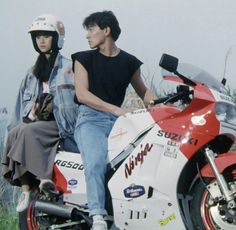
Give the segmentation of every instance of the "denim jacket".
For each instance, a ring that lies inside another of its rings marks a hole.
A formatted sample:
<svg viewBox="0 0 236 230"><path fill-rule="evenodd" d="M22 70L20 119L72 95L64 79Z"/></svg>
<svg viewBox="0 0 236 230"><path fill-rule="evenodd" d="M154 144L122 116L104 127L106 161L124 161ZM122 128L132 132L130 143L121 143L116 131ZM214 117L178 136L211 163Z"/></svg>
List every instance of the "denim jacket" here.
<svg viewBox="0 0 236 230"><path fill-rule="evenodd" d="M73 135L76 120L78 111L78 105L74 103L75 88L74 85L74 77L72 69L72 64L70 60L65 58L59 53L57 57L49 79L49 87L50 93L54 96L53 101L53 113L59 129L59 135L63 138L69 135ZM37 78L33 74L33 66L28 71L25 77L21 83L16 102L13 111L12 116L7 127L8 132L9 131L21 122L23 118L27 116L31 110L32 106L36 99L38 94L39 87L39 83Z"/></svg>

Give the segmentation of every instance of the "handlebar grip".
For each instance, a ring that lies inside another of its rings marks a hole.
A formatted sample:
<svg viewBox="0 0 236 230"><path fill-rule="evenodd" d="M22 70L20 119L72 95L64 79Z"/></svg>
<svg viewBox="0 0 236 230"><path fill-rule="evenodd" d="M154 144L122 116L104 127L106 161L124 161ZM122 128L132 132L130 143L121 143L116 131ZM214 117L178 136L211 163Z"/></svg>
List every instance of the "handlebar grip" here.
<svg viewBox="0 0 236 230"><path fill-rule="evenodd" d="M163 103L165 104L171 102L169 103L173 103L179 100L184 98L184 97L189 95L193 93L193 91L183 91L181 92L169 94L165 97L157 99L151 100L148 102L146 102L147 107L149 106L153 106L157 104Z"/></svg>
<svg viewBox="0 0 236 230"><path fill-rule="evenodd" d="M166 101L168 98L169 100L169 96L161 98L158 99L150 100L148 103L150 106L162 103Z"/></svg>

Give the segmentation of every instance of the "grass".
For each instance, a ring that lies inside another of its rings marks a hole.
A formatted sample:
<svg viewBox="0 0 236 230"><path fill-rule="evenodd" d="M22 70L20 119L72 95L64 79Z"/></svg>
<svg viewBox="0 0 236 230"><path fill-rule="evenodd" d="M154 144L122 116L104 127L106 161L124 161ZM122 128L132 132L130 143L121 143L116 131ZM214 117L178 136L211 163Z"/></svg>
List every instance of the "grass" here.
<svg viewBox="0 0 236 230"><path fill-rule="evenodd" d="M0 230L17 230L19 229L18 224L18 217L16 212L15 209L12 208L6 209L1 206L0 207Z"/></svg>

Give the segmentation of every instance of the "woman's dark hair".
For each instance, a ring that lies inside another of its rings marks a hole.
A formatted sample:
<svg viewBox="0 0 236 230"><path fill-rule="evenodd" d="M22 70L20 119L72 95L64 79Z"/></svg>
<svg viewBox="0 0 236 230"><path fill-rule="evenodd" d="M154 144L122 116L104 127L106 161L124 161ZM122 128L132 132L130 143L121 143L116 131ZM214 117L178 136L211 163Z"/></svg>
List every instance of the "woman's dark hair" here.
<svg viewBox="0 0 236 230"><path fill-rule="evenodd" d="M52 52L48 60L46 56L46 55L42 53L40 53L38 57L34 66L33 73L40 82L43 82L48 81L52 70L54 66L55 61L58 53L58 51L56 52Z"/></svg>
<svg viewBox="0 0 236 230"><path fill-rule="evenodd" d="M121 32L121 31L118 20L117 19L112 11L103 11L101 12L96 12L91 14L87 17L85 18L83 23L83 27L87 29L92 26L97 25L102 29L107 28L105 27L110 27L111 31L111 35L115 42L117 40Z"/></svg>

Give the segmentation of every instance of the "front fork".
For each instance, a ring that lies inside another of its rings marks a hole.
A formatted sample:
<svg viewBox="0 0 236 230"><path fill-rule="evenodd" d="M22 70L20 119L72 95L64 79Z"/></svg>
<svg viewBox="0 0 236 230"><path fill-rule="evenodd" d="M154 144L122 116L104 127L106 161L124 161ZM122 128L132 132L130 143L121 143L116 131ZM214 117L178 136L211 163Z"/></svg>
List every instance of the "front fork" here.
<svg viewBox="0 0 236 230"><path fill-rule="evenodd" d="M215 154L211 149L207 148L205 150L205 155L215 176L221 191L225 198L228 204L228 208L232 208L231 209L236 207L236 203L234 200L234 192L233 192L228 188L227 183L223 175L219 173L218 169L217 168L214 159L215 161Z"/></svg>

